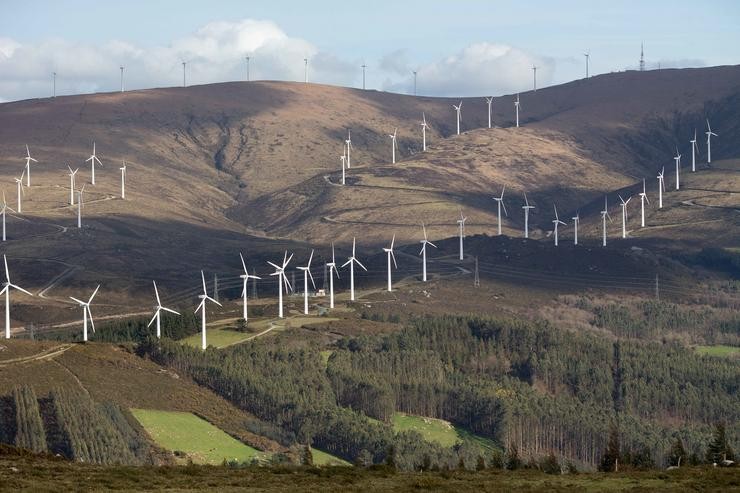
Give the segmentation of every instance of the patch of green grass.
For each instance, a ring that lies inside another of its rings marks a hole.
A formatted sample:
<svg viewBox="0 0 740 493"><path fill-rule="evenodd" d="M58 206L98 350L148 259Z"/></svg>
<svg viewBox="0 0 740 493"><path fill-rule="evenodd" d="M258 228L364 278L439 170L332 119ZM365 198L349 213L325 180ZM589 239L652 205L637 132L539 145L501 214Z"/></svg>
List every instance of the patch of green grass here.
<svg viewBox="0 0 740 493"><path fill-rule="evenodd" d="M455 443L467 440L475 443L482 448L494 450L499 448L493 441L487 438L476 435L467 430L455 426L444 420L411 415L407 415L402 413L394 413L392 421L394 431L417 431L428 441L437 443L445 447L452 447Z"/></svg>
<svg viewBox="0 0 740 493"><path fill-rule="evenodd" d="M333 353L333 351L331 350L322 350L320 353L321 358L325 368L328 367L328 363L329 359Z"/></svg>
<svg viewBox="0 0 740 493"><path fill-rule="evenodd" d="M221 348L232 344L236 344L244 341L253 336L254 334L227 329L212 328L214 329L208 329L206 333L207 337L207 345ZM199 332L181 340L184 343L199 348L201 347L201 340L202 334Z"/></svg>
<svg viewBox="0 0 740 493"><path fill-rule="evenodd" d="M321 466L351 466L352 464L342 459L315 448L311 448L313 460L314 465Z"/></svg>
<svg viewBox="0 0 740 493"><path fill-rule="evenodd" d="M696 346L695 349L699 354L704 355L714 356L721 357L740 357L740 347L731 346L723 345L715 345L713 346Z"/></svg>
<svg viewBox="0 0 740 493"><path fill-rule="evenodd" d="M132 413L141 424L157 445L171 451L183 451L197 464L221 464L224 459L245 462L257 457L263 456L261 452L238 441L218 428L191 413L144 409L131 409Z"/></svg>

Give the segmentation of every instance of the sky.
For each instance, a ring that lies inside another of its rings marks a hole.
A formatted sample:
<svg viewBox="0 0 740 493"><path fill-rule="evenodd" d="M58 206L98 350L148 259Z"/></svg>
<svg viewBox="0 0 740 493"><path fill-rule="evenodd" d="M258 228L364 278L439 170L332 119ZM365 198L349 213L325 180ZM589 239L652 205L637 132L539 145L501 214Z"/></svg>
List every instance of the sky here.
<svg viewBox="0 0 740 493"><path fill-rule="evenodd" d="M120 90L120 68L123 64L125 89L136 89L182 85L182 61L186 61L187 85L246 79L246 56L250 56L250 80L304 80L304 58L308 58L308 81L355 87L362 87L362 64L366 65L366 88L412 94L417 71L417 94L437 96L478 96L508 94L533 88L533 65L537 67L538 88L584 77L586 52L590 54L589 73L594 74L638 68L640 43L644 42L647 68L698 67L740 63L740 0L670 1L666 0L609 2L594 0L527 1L469 0L447 1L281 1L146 1L106 2L82 0L54 1L0 1L0 102L51 96L53 71L57 73L55 92L59 95Z"/></svg>

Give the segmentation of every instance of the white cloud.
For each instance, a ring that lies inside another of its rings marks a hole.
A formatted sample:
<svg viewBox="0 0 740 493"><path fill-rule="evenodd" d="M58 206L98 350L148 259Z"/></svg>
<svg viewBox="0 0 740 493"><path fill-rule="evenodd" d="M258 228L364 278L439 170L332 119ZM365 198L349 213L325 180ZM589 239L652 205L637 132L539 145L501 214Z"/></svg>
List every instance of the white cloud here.
<svg viewBox="0 0 740 493"><path fill-rule="evenodd" d="M537 66L537 75L538 87L544 86L551 82L555 71L555 61L550 58L538 57L504 44L479 43L468 46L459 52L432 63L418 67L418 93L445 96L469 96L508 93L531 89L533 84L533 65ZM407 76L403 81L397 82L387 81L384 87L389 90L409 92L411 81Z"/></svg>

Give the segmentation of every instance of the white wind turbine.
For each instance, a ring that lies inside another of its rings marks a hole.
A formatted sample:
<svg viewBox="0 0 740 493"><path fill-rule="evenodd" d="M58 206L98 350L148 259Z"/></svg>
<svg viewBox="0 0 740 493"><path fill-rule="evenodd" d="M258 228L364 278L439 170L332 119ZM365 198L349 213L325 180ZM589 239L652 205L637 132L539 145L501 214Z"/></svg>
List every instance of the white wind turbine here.
<svg viewBox="0 0 740 493"><path fill-rule="evenodd" d="M346 159L347 157L345 153L347 148L343 146L343 154L340 156L342 164L342 178L341 182L343 186L346 183L345 178L346 174L345 169Z"/></svg>
<svg viewBox="0 0 740 493"><path fill-rule="evenodd" d="M310 270L312 260L314 252L312 249L307 265L305 266L300 266L296 268L304 272L304 313L306 316L309 312L308 287L308 280L310 279L314 289L316 288L315 283Z"/></svg>
<svg viewBox="0 0 740 493"><path fill-rule="evenodd" d="M659 188L658 186L659 192L659 208L663 209L663 192L665 191L664 174L664 166L661 171L657 176L658 182Z"/></svg>
<svg viewBox="0 0 740 493"><path fill-rule="evenodd" d="M676 155L674 158L676 166L676 180L675 189L679 191L680 184L679 180L681 155L679 152L677 147L676 146L676 151L677 151Z"/></svg>
<svg viewBox="0 0 740 493"><path fill-rule="evenodd" d="M487 106L488 110L488 129L492 128L492 107L493 97L486 97Z"/></svg>
<svg viewBox="0 0 740 493"><path fill-rule="evenodd" d="M432 247L437 248L431 241L428 241L427 233L423 222L422 224L424 239L420 241L422 243L422 247L420 251L420 255L422 255L422 262L423 266L422 275L422 279L425 283L427 280L427 270L426 253L426 249L427 245L431 245Z"/></svg>
<svg viewBox="0 0 740 493"><path fill-rule="evenodd" d="M11 284L6 256L3 254L4 262L6 279L3 284L3 288L0 294L5 294L5 338L10 340L10 289L13 288L18 290L31 296L33 296L31 293L20 287L12 283Z"/></svg>
<svg viewBox="0 0 740 493"><path fill-rule="evenodd" d="M423 151L426 151L426 131L428 127L428 125L425 118L425 114L423 112L423 119L420 125L422 127L423 147Z"/></svg>
<svg viewBox="0 0 740 493"><path fill-rule="evenodd" d="M389 134L389 136L392 140L392 162L394 165L396 161L396 157L397 139L396 141L397 135L397 129L396 127L393 134Z"/></svg>
<svg viewBox="0 0 740 493"><path fill-rule="evenodd" d="M459 260L464 260L463 248L464 230L465 226L465 222L467 219L467 217L463 216L462 210L460 210L460 218L456 221L459 225Z"/></svg>
<svg viewBox="0 0 740 493"><path fill-rule="evenodd" d="M241 274L240 277L243 281L243 288L242 293L243 303L243 318L246 323L248 321L247 290L248 283L249 279L262 279L258 276L249 274L243 257L240 251L240 256L241 262L243 266L244 274Z"/></svg>
<svg viewBox="0 0 740 493"><path fill-rule="evenodd" d="M279 318L283 318L283 283L285 286L286 294L292 289L285 273L285 269L293 257L293 253L288 259L286 250L282 266L280 266L268 261L267 263L276 269L274 273L270 274L272 276L277 276L279 291L279 312L278 314Z"/></svg>
<svg viewBox="0 0 740 493"><path fill-rule="evenodd" d="M350 266L350 297L351 301L355 301L354 278L354 264L357 263L363 270L367 271L366 267L362 263L356 259L355 254L356 240L354 237L353 240L352 255L348 259L342 266L343 268L348 265Z"/></svg>
<svg viewBox="0 0 740 493"><path fill-rule="evenodd" d="M91 162L91 184L95 186L95 165L96 161L101 166L103 165L102 164L99 159L96 155L96 144L94 141L93 146L93 150L92 155L85 161L87 162Z"/></svg>
<svg viewBox="0 0 740 493"><path fill-rule="evenodd" d="M156 320L156 336L158 339L161 338L161 311L164 311L178 315L180 315L180 313L174 310L165 307L161 304L160 295L159 297L157 286L154 280L153 283L157 303L153 317L147 326L150 327Z"/></svg>
<svg viewBox="0 0 740 493"><path fill-rule="evenodd" d="M69 165L68 165L70 181L70 205L74 205L75 178L76 174L78 172L79 168L78 168L73 171Z"/></svg>
<svg viewBox="0 0 740 493"><path fill-rule="evenodd" d="M566 225L566 223L560 220L557 211L556 207L554 204L555 217L556 218L552 221L554 225L554 244L557 248L558 244L558 228L559 224Z"/></svg>
<svg viewBox="0 0 740 493"><path fill-rule="evenodd" d="M696 155L698 151L697 138L697 132L695 128L695 132L694 139L690 140L692 156L692 172L695 172L695 167Z"/></svg>
<svg viewBox="0 0 740 493"><path fill-rule="evenodd" d="M126 163L124 159L123 163L123 167L119 168L121 172L121 199L125 199L125 188L126 168Z"/></svg>
<svg viewBox="0 0 740 493"><path fill-rule="evenodd" d="M202 300L194 312L197 313L200 309L201 313L201 323L202 335L201 339L202 345L202 350L205 350L207 346L206 327L206 302L210 300L220 306L223 306L218 301L208 296L207 291L204 275L203 271L201 269L202 284L203 290L203 294L197 296Z"/></svg>
<svg viewBox="0 0 740 493"><path fill-rule="evenodd" d="M502 189L501 196L492 198L497 202L497 231L498 235L502 235L502 219L501 215L502 207L505 214L508 218L508 214L506 210L505 205L503 202L503 198L505 190L505 185Z"/></svg>
<svg viewBox="0 0 740 493"><path fill-rule="evenodd" d="M397 265L394 253L395 234L394 234L389 248L383 248L383 251L387 253L387 291L390 292L392 291L392 281L391 258L397 270Z"/></svg>
<svg viewBox="0 0 740 493"><path fill-rule="evenodd" d="M30 162L38 162L38 161L30 156L30 152L29 147L26 143L27 155L25 158L26 162L25 166L26 176L26 186L30 188Z"/></svg>
<svg viewBox="0 0 740 493"><path fill-rule="evenodd" d="M5 242L6 240L6 211L9 210L15 212L13 209L8 206L6 200L5 196L5 192L3 190L2 195L3 198L2 209L0 213L2 216L2 241Z"/></svg>
<svg viewBox="0 0 740 493"><path fill-rule="evenodd" d="M83 187L77 192L78 194L78 199L77 203L78 207L77 222L77 227L80 228L82 223L81 218L81 211L83 204L83 194L85 186L84 184Z"/></svg>
<svg viewBox="0 0 740 493"><path fill-rule="evenodd" d="M516 126L518 129L519 125L519 107L520 105L519 94L517 93L516 99L514 103L516 112Z"/></svg>
<svg viewBox="0 0 740 493"><path fill-rule="evenodd" d="M573 216L572 219L574 223L574 245L578 245L578 227L580 220L579 213L577 212L576 216Z"/></svg>
<svg viewBox="0 0 740 493"><path fill-rule="evenodd" d="M524 191L525 205L521 207L524 209L524 217L525 215L524 228L525 238L528 238L528 220L530 209L534 209L536 207L534 206L529 205L528 200L525 192Z"/></svg>
<svg viewBox="0 0 740 493"><path fill-rule="evenodd" d="M606 247L607 241L607 236L606 219L608 218L611 223L612 219L608 213L607 196L605 196L605 205L604 210L601 211L602 219L602 246Z"/></svg>
<svg viewBox="0 0 740 493"><path fill-rule="evenodd" d="M17 212L22 214L22 196L25 192L23 188L23 177L25 173L25 169L24 169L20 178L15 178L17 186Z"/></svg>
<svg viewBox="0 0 740 493"><path fill-rule="evenodd" d="M346 145L347 159L347 168L351 170L351 153L352 145L351 136L351 132L348 128L348 137L345 141Z"/></svg>
<svg viewBox="0 0 740 493"><path fill-rule="evenodd" d="M76 302L83 308L83 341L86 342L88 341L88 316L93 333L95 332L94 321L90 309L90 305L94 297L99 289L100 285L98 285L90 297L87 302L85 302L73 297L69 298Z"/></svg>
<svg viewBox="0 0 740 493"><path fill-rule="evenodd" d="M628 217L627 212L627 205L630 200L633 197L629 197L626 201L619 195L621 203L620 205L622 209L622 238L626 238L627 234L626 225Z"/></svg>
<svg viewBox="0 0 740 493"><path fill-rule="evenodd" d="M709 120L707 118L707 126L708 130L705 133L707 137L707 164L711 164L711 136L717 136L717 134L712 132L711 127L709 123Z"/></svg>
<svg viewBox="0 0 740 493"><path fill-rule="evenodd" d="M461 134L460 133L460 129L461 111L462 101L460 101L459 105L452 105L453 107L456 111L457 131L457 135Z"/></svg>
<svg viewBox="0 0 740 493"><path fill-rule="evenodd" d="M643 192L639 193L641 204L641 227L645 228L645 202L650 203L646 193L646 186L645 179L643 179Z"/></svg>
<svg viewBox="0 0 740 493"><path fill-rule="evenodd" d="M330 297L330 308L334 309L334 292L333 277L332 273L335 273L339 280L339 276L336 264L335 257L334 243L332 242L332 261L326 264L329 269L329 275Z"/></svg>

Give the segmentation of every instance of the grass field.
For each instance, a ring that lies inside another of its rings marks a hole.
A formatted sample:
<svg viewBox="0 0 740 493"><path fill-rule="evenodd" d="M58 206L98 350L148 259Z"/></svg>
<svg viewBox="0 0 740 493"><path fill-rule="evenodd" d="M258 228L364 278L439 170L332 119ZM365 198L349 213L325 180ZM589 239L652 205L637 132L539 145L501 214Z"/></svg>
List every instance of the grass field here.
<svg viewBox="0 0 740 493"><path fill-rule="evenodd" d="M337 457L327 453L315 448L312 448L313 464L319 466L351 466L351 464Z"/></svg>
<svg viewBox="0 0 740 493"><path fill-rule="evenodd" d="M216 329L207 329L207 345L221 348L232 344L236 344L244 341L255 335L247 332L239 332L234 330L214 328ZM201 347L201 333L199 332L181 340L184 343L199 348Z"/></svg>
<svg viewBox="0 0 740 493"><path fill-rule="evenodd" d="M262 455L259 451L240 442L213 425L191 413L143 409L131 409L132 413L158 445L170 451L182 451L197 464L208 464L217 465L222 463L224 459L245 462Z"/></svg>
<svg viewBox="0 0 740 493"><path fill-rule="evenodd" d="M723 357L740 357L740 347L721 345L715 345L713 346L696 346L696 350L699 354L712 356Z"/></svg>
<svg viewBox="0 0 740 493"><path fill-rule="evenodd" d="M466 430L456 427L448 422L443 420L411 415L407 415L402 413L394 413L392 423L395 431L417 431L423 436L425 440L438 443L445 447L452 447L456 443L465 440L473 441L481 447L487 449L499 449L492 440L474 434Z"/></svg>

